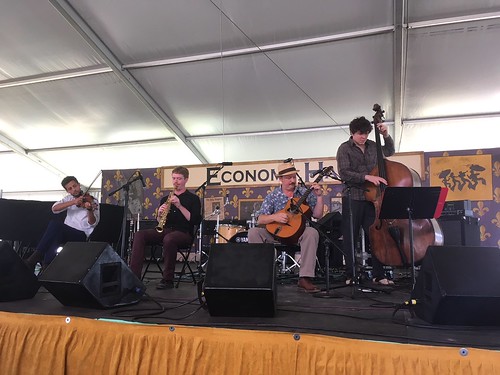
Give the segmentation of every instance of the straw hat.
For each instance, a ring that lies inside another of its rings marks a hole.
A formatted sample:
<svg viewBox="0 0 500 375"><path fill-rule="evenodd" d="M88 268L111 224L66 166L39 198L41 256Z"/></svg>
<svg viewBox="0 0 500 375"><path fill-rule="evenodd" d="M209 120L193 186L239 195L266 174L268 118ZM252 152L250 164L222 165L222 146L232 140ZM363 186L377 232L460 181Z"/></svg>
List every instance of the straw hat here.
<svg viewBox="0 0 500 375"><path fill-rule="evenodd" d="M293 163L289 162L287 163L282 163L278 165L278 171L277 176L280 177L287 175L292 175L296 174L298 171L295 167Z"/></svg>

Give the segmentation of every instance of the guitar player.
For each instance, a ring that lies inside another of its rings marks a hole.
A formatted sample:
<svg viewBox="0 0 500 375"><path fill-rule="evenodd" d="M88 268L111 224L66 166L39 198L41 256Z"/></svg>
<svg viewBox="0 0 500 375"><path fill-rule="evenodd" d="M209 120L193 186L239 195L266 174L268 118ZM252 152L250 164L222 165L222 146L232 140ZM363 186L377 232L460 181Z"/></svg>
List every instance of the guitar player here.
<svg viewBox="0 0 500 375"><path fill-rule="evenodd" d="M296 221L300 221L300 216L310 214L318 220L323 214L323 200L322 189L319 184L315 182L308 188L297 185L297 170L292 162L288 160L278 165L277 175L281 185L269 193L264 200L259 211L256 212L257 222L257 227L248 230L248 243L278 243L283 241L279 234L281 228L290 229ZM298 287L303 290L310 293L318 292L319 288L314 285L311 280L315 275L316 254L319 240L319 233L312 227L297 228L299 236L296 242L300 245L301 254ZM297 203L302 197L307 197L299 207L295 207L293 202ZM302 208L307 206L309 213ZM289 212L296 210L296 214Z"/></svg>

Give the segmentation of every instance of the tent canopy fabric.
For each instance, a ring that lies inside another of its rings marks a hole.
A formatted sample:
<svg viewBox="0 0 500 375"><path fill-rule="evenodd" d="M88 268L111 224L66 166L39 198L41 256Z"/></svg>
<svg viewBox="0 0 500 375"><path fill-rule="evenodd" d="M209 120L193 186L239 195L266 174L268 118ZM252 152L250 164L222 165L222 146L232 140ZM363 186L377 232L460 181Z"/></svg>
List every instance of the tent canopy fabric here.
<svg viewBox="0 0 500 375"><path fill-rule="evenodd" d="M500 35L500 0L419 0L344 1L340 0L189 0L113 1L91 0L3 0L0 6L2 52L0 59L0 192L60 191L60 178L71 173L88 185L101 169L157 167L167 165L269 160L334 156L340 143L349 138L348 123L356 116L371 118L373 103L381 103L399 152L451 150L498 147L500 131L500 50L496 48Z"/></svg>

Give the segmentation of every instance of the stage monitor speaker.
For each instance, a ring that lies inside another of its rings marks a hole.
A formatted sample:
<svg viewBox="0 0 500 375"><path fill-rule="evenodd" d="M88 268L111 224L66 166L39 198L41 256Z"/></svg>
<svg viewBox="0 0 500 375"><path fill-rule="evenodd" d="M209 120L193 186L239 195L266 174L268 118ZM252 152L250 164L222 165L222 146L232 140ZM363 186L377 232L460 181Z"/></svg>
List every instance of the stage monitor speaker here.
<svg viewBox="0 0 500 375"><path fill-rule="evenodd" d="M204 293L210 316L245 316L270 317L275 316L277 295L276 288L275 251L273 244L262 244L229 243L225 244L216 244L212 245L208 262L204 288Z"/></svg>
<svg viewBox="0 0 500 375"><path fill-rule="evenodd" d="M417 301L415 308L416 315L429 323L459 325L500 325L500 279L498 275L500 268L500 249L492 247L430 246L423 260L411 297Z"/></svg>
<svg viewBox="0 0 500 375"><path fill-rule="evenodd" d="M109 244L105 242L68 242L41 275L39 281L62 305L95 308L108 308L137 303L143 295L146 288L142 283L132 272Z"/></svg>
<svg viewBox="0 0 500 375"><path fill-rule="evenodd" d="M34 274L33 271L28 268L9 243L5 241L0 241L0 302L1 302L33 298L37 292L40 285L37 278Z"/></svg>

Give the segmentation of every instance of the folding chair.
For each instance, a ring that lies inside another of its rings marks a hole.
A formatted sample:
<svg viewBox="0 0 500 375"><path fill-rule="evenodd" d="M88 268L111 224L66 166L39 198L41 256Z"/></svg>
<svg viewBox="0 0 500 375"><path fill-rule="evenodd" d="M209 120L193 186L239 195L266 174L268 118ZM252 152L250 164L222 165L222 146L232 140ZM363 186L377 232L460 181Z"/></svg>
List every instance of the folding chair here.
<svg viewBox="0 0 500 375"><path fill-rule="evenodd" d="M186 269L189 270L189 274L190 274L194 284L196 284L196 278L194 272L191 267L189 263L189 258L192 251L193 245L195 242L198 227L194 228L193 240L189 247L177 249L177 253L181 255L182 259L182 267L180 271L176 271L175 274L177 278L175 285L177 289L182 278L186 273ZM150 248L150 256L146 260L147 264L144 270L142 275L141 280L143 280L147 272L163 274L162 264L163 258L161 253L163 249L161 244L153 244ZM150 270L150 265L155 265L158 270ZM158 249L160 252L160 256L157 255Z"/></svg>

